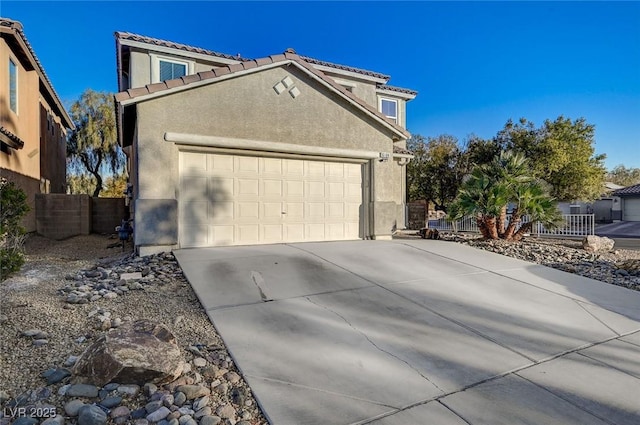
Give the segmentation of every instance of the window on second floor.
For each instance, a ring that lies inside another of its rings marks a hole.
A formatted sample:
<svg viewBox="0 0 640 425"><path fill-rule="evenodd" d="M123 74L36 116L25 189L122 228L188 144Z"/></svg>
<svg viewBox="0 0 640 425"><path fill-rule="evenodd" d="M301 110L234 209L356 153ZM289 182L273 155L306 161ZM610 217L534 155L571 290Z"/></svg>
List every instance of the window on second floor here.
<svg viewBox="0 0 640 425"><path fill-rule="evenodd" d="M9 99L10 109L16 114L18 110L18 75L18 71L17 66L11 58L9 61Z"/></svg>
<svg viewBox="0 0 640 425"><path fill-rule="evenodd" d="M185 63L176 62L165 60L159 60L159 80L162 81L178 78L187 75L187 64Z"/></svg>
<svg viewBox="0 0 640 425"><path fill-rule="evenodd" d="M388 118L398 124L398 104L397 100L381 98L380 101L380 112Z"/></svg>

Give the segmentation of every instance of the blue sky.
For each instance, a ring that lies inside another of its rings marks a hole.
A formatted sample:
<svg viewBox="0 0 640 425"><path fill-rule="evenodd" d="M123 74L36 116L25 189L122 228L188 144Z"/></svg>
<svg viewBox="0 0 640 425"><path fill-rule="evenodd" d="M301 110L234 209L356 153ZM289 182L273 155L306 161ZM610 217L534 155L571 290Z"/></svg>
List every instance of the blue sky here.
<svg viewBox="0 0 640 425"><path fill-rule="evenodd" d="M494 136L509 118L525 117L539 125L546 119L554 119L561 114L572 119L583 117L596 127L596 151L607 154L607 168L620 164L640 168L640 2L254 2L180 2L176 1L46 2L0 0L0 15L23 22L26 34L63 101L69 104L86 88L116 91L114 31L127 31L248 57L261 57L293 47L299 54L376 71L393 76L389 84L418 90L419 96L408 105L407 124L409 131L427 136L451 134L462 140L472 133L488 138Z"/></svg>

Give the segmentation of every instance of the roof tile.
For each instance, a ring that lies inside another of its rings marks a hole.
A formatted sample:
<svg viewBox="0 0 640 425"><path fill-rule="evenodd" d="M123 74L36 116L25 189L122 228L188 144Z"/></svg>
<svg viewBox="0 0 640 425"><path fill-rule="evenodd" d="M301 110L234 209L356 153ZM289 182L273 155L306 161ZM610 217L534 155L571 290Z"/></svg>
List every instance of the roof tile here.
<svg viewBox="0 0 640 425"><path fill-rule="evenodd" d="M616 190L616 191L612 193L617 196L639 195L640 195L640 184L636 184L638 185L634 185L622 188L623 189Z"/></svg>
<svg viewBox="0 0 640 425"><path fill-rule="evenodd" d="M146 86L144 87L134 88L127 90L128 93L131 98L133 98L144 95L148 94L149 92Z"/></svg>
<svg viewBox="0 0 640 425"><path fill-rule="evenodd" d="M219 68L215 68L211 71L213 71L217 77L231 73L229 67L217 67Z"/></svg>
<svg viewBox="0 0 640 425"><path fill-rule="evenodd" d="M171 88L178 87L184 85L184 83L181 78L176 78L178 79L165 80L165 83L169 89Z"/></svg>
<svg viewBox="0 0 640 425"><path fill-rule="evenodd" d="M215 76L215 74L212 69L207 71L199 72L198 75L199 75L201 80L205 80L210 78L214 78Z"/></svg>
<svg viewBox="0 0 640 425"><path fill-rule="evenodd" d="M122 92L116 93L114 97L116 102L121 102L125 100L127 100L131 98L128 92L126 91Z"/></svg>
<svg viewBox="0 0 640 425"><path fill-rule="evenodd" d="M287 59L285 55L283 54L277 54L275 55L271 55L269 56L274 63L277 62L282 61Z"/></svg>
<svg viewBox="0 0 640 425"><path fill-rule="evenodd" d="M228 66L227 68L228 68L230 73L234 73L236 72L245 70L244 66L240 63L241 64L233 64Z"/></svg>
<svg viewBox="0 0 640 425"><path fill-rule="evenodd" d="M146 86L148 90L149 93L153 93L159 91L161 91L167 89L167 85L165 82L162 82L158 83L150 84Z"/></svg>
<svg viewBox="0 0 640 425"><path fill-rule="evenodd" d="M23 141L16 135L3 126L0 126L0 134L4 135L8 140L10 145L15 149L22 149L24 146L24 141Z"/></svg>
<svg viewBox="0 0 640 425"><path fill-rule="evenodd" d="M409 94L410 95L414 95L414 96L418 94L418 92L413 90L384 84L380 84L376 87L383 90L393 91L401 93Z"/></svg>
<svg viewBox="0 0 640 425"><path fill-rule="evenodd" d="M180 50L192 52L234 60L243 61L250 60L239 55L234 56L197 47L149 37L127 32L115 32L115 37L119 39L135 41L140 42L177 49Z"/></svg>
<svg viewBox="0 0 640 425"><path fill-rule="evenodd" d="M320 60L306 56L299 56L302 60L309 63L343 70L361 74L369 76L386 80L390 80L390 76L376 72L348 66Z"/></svg>
<svg viewBox="0 0 640 425"><path fill-rule="evenodd" d="M250 69L255 68L258 66L255 60L249 60L251 61L246 61L242 63L245 69Z"/></svg>
<svg viewBox="0 0 640 425"><path fill-rule="evenodd" d="M410 151L406 149L404 149L394 145L393 148L393 153L398 154L409 155L413 155L413 152Z"/></svg>
<svg viewBox="0 0 640 425"><path fill-rule="evenodd" d="M263 58L259 58L255 60L257 66L261 66L273 63L270 57L265 57Z"/></svg>
<svg viewBox="0 0 640 425"><path fill-rule="evenodd" d="M185 85L202 80L198 74L192 74L190 75L186 75L182 77L181 77Z"/></svg>

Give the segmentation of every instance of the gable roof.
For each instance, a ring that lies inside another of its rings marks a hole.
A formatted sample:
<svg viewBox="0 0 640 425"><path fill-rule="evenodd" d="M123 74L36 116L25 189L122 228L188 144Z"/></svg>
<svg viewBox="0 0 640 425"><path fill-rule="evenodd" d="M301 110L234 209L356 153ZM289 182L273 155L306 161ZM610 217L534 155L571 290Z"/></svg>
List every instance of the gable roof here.
<svg viewBox="0 0 640 425"><path fill-rule="evenodd" d="M640 195L640 184L630 186L614 191L612 195L619 196L623 196L621 197L627 196Z"/></svg>
<svg viewBox="0 0 640 425"><path fill-rule="evenodd" d="M188 45L169 41L145 36L133 33L116 31L115 34L116 39L127 40L133 41L181 50L192 53L196 53L208 55L227 59L241 61L246 61L251 59L241 57L239 54L235 56L206 49Z"/></svg>
<svg viewBox="0 0 640 425"><path fill-rule="evenodd" d="M33 69L37 72L41 85L44 89L44 93L51 101L51 106L60 117L64 127L74 129L75 127L70 117L64 107L44 69L35 52L25 35L23 31L23 27L20 22L5 18L0 18L0 33L10 35L14 41L8 43L10 47L16 50L15 54L20 55L20 59L28 62Z"/></svg>
<svg viewBox="0 0 640 425"><path fill-rule="evenodd" d="M284 53L216 68L195 74L127 90L116 94L115 101L122 106L128 105L180 91L252 73L263 69L290 64L296 66L331 90L390 130L401 138L406 139L411 136L405 129L388 119L374 108L348 91L325 74L308 63L296 54L288 51Z"/></svg>

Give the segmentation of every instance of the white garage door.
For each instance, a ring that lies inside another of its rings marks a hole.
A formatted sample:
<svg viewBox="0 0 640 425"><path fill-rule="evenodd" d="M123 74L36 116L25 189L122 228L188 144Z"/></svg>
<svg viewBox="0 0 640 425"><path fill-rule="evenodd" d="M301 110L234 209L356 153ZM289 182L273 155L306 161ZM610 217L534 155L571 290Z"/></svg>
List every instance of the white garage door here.
<svg viewBox="0 0 640 425"><path fill-rule="evenodd" d="M626 221L640 221L640 199L628 198L624 199L624 203L623 220Z"/></svg>
<svg viewBox="0 0 640 425"><path fill-rule="evenodd" d="M362 164L338 162L245 156L224 154L180 152L179 235L181 247L264 244L290 242L361 239L362 179Z"/></svg>

